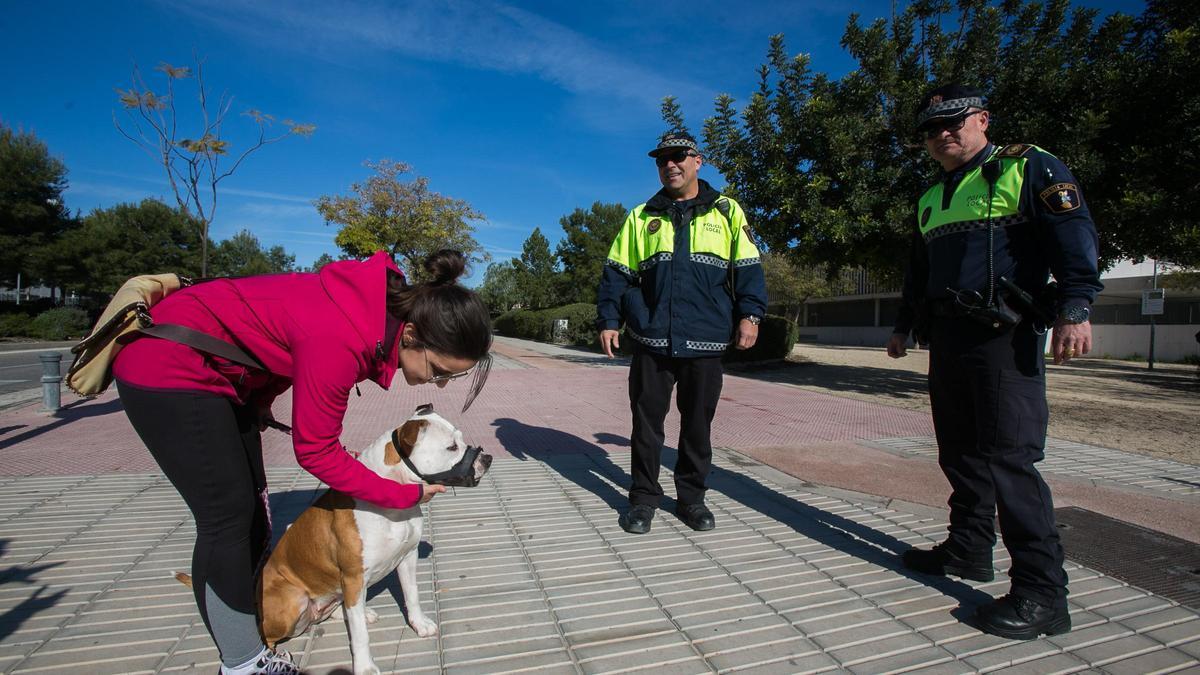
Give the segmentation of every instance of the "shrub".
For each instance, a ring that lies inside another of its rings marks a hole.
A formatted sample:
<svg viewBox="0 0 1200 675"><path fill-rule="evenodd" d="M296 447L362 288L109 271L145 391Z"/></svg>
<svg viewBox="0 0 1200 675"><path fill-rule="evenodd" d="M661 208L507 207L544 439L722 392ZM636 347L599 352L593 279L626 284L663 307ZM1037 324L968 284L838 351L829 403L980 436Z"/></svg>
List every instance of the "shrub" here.
<svg viewBox="0 0 1200 675"><path fill-rule="evenodd" d="M69 338L82 337L86 335L91 327L87 313L80 309L72 307L60 307L43 312L35 317L29 324L29 336L45 340L64 340Z"/></svg>
<svg viewBox="0 0 1200 675"><path fill-rule="evenodd" d="M11 313L9 314L0 315L0 337L21 337L29 335L29 326L31 318L28 314L22 313Z"/></svg>
<svg viewBox="0 0 1200 675"><path fill-rule="evenodd" d="M596 311L594 305L589 303L577 303L555 308L534 311L521 309L505 312L494 320L494 328L498 333L509 336L547 342L552 341L555 320L566 319L568 323L567 331L561 338L561 342L574 345L594 344Z"/></svg>
<svg viewBox="0 0 1200 675"><path fill-rule="evenodd" d="M799 336L799 329L796 323L780 316L774 315L767 315L759 326L758 338L754 346L747 350L728 349L723 359L726 363L730 363L779 359L787 357L791 352Z"/></svg>

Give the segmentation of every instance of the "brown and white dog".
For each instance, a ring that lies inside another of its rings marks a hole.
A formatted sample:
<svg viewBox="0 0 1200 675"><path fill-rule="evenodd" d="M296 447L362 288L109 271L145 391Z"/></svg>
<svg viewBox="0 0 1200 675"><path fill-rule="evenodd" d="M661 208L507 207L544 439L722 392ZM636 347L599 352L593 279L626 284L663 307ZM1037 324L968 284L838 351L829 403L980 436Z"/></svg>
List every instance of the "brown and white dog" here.
<svg viewBox="0 0 1200 675"><path fill-rule="evenodd" d="M421 637L435 636L438 625L422 612L419 602L416 569L423 517L419 505L404 509L381 508L330 489L300 515L284 534L265 565L260 582L260 630L268 647L301 634L342 607L349 635L354 674L380 673L370 655L367 625L378 618L366 605L367 589L396 569L410 627ZM424 483L422 477L444 472L459 464L468 450L460 431L425 405L398 429L386 432L359 455L359 461L381 476L402 483ZM491 456L479 453L470 469L477 483L491 464Z"/></svg>

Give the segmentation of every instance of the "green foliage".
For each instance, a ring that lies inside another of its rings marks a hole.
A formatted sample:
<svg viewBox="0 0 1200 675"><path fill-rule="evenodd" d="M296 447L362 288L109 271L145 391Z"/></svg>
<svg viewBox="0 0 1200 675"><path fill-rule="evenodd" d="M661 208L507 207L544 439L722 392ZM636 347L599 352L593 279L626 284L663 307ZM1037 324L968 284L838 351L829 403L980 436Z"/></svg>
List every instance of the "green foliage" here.
<svg viewBox="0 0 1200 675"><path fill-rule="evenodd" d="M213 276L244 276L293 271L295 267L295 256L287 253L282 246L275 245L269 249L263 249L257 237L247 230L243 230L229 239L220 242L213 250L211 264L211 272Z"/></svg>
<svg viewBox="0 0 1200 675"><path fill-rule="evenodd" d="M568 323L567 331L560 336L558 342L575 345L594 345L596 336L595 326L596 316L595 305L590 303L575 303L564 306L539 310L516 309L505 312L494 320L494 329L502 335L546 342L554 341L554 325L557 320L566 319Z"/></svg>
<svg viewBox="0 0 1200 675"><path fill-rule="evenodd" d="M64 284L65 288L102 304L129 278L140 274L173 272L196 277L200 270L200 228L196 219L158 200L147 199L138 204L121 204L105 209L97 209L83 219L79 228L66 235L56 248L58 264L73 271Z"/></svg>
<svg viewBox="0 0 1200 675"><path fill-rule="evenodd" d="M771 360L786 358L791 352L799 336L799 328L795 322L777 315L767 315L760 324L758 337L754 346L746 350L728 349L722 360L730 363Z"/></svg>
<svg viewBox="0 0 1200 675"><path fill-rule="evenodd" d="M1100 233L1102 265L1123 258L1155 257L1186 264L1200 263L1200 191L1195 190L1196 148L1200 147L1200 5L1182 0L1151 0L1140 18L1114 14L1097 23L1095 10L1068 7L1068 0L991 2L985 0L923 1L912 3L891 19L862 24L857 14L850 15L841 43L859 66L837 80L812 69L808 55L788 56L782 35L772 36L758 88L739 112L729 94L718 97L703 132L708 160L721 172L770 251L795 250L801 265L828 265L831 274L845 267L865 267L888 281L900 276L912 226L913 203L938 169L916 137L914 119L919 97L935 83L959 81L983 88L994 116L990 136L998 143L1026 142L1041 145L1067 162L1082 185ZM664 102L664 121L674 123Z"/></svg>
<svg viewBox="0 0 1200 675"><path fill-rule="evenodd" d="M566 236L558 244L556 254L561 264L559 301L594 303L608 251L624 220L626 209L619 203L610 204L595 202L589 210L577 209L559 220Z"/></svg>
<svg viewBox="0 0 1200 675"><path fill-rule="evenodd" d="M516 285L521 303L531 309L542 309L554 304L556 300L556 260L544 235L540 232L540 228L535 228L523 245L520 259L513 259L512 263L516 273Z"/></svg>
<svg viewBox="0 0 1200 675"><path fill-rule="evenodd" d="M29 332L31 319L30 315L25 313L11 313L0 315L0 337L25 337L29 336Z"/></svg>
<svg viewBox="0 0 1200 675"><path fill-rule="evenodd" d="M505 313L521 302L521 297L517 284L518 273L512 260L503 262L493 263L488 266L482 283L476 290L492 314L498 314Z"/></svg>
<svg viewBox="0 0 1200 675"><path fill-rule="evenodd" d="M326 265L336 261L329 253L322 253L306 271L311 272L318 272Z"/></svg>
<svg viewBox="0 0 1200 675"><path fill-rule="evenodd" d="M485 262L488 256L473 236L474 228L471 221L484 219L484 215L474 210L466 201L445 196L429 189L429 179L418 176L407 183L400 178L413 170L408 164L386 160L365 164L377 173L363 182L351 184L352 196L321 196L316 202L317 209L327 222L341 225L334 241L348 257L362 259L381 249L399 257L410 280L421 281L424 274L423 262L429 254L444 248L459 250L476 262Z"/></svg>
<svg viewBox="0 0 1200 675"><path fill-rule="evenodd" d="M46 340L62 340L84 337L89 331L91 326L88 314L84 310L74 307L58 307L38 314L28 325L28 336Z"/></svg>
<svg viewBox="0 0 1200 675"><path fill-rule="evenodd" d="M46 145L32 133L14 130L0 123L0 285L15 286L17 273L21 273L23 286L41 281L56 282L53 271L46 268L44 247L51 244L73 225L61 197L67 185L67 167L59 160L51 156Z"/></svg>
<svg viewBox="0 0 1200 675"><path fill-rule="evenodd" d="M769 298L772 305L787 307L793 321L807 299L818 297L827 297L846 290L845 285L827 277L824 266L802 266L797 264L795 255L787 253L764 253L761 259Z"/></svg>

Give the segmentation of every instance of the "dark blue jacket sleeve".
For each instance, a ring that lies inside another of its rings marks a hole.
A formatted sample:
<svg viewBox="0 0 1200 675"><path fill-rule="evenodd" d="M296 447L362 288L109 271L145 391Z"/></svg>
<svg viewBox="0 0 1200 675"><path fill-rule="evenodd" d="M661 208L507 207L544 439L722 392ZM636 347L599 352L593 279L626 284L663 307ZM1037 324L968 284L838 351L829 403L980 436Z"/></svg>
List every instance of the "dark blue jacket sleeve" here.
<svg viewBox="0 0 1200 675"><path fill-rule="evenodd" d="M1029 187L1028 197L1037 221L1037 233L1053 275L1058 284L1057 311L1073 306L1090 306L1103 288L1099 278L1098 263L1098 238L1097 231L1077 181L1062 161L1046 152L1033 150L1026 166L1026 183Z"/></svg>
<svg viewBox="0 0 1200 675"><path fill-rule="evenodd" d="M898 312L893 332L907 335L912 331L916 322L916 315L920 302L924 299L929 273L928 255L924 241L918 232L914 229L910 244L909 261L906 271L902 291L902 298L903 302Z"/></svg>
<svg viewBox="0 0 1200 675"><path fill-rule="evenodd" d="M631 275L606 261L603 267L601 282L598 290L597 311L597 321L596 326L598 330L619 330L622 322L621 311L621 300L624 292L634 284L635 280Z"/></svg>
<svg viewBox="0 0 1200 675"><path fill-rule="evenodd" d="M767 308L767 292L765 282L765 277L761 262L757 262L752 264L741 266L736 269L735 280L735 296L737 300L738 318L750 315L761 317L765 316Z"/></svg>

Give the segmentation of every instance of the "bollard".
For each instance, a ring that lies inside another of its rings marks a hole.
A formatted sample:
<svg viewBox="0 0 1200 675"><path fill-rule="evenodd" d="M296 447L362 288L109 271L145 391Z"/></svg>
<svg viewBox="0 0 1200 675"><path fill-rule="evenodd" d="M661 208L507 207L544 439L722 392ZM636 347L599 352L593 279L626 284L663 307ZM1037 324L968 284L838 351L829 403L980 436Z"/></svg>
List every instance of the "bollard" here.
<svg viewBox="0 0 1200 675"><path fill-rule="evenodd" d="M60 369L62 354L57 352L46 352L38 355L42 365L42 375L41 379L43 390L42 412L52 413L58 411L61 406L61 397L60 384L62 380Z"/></svg>

